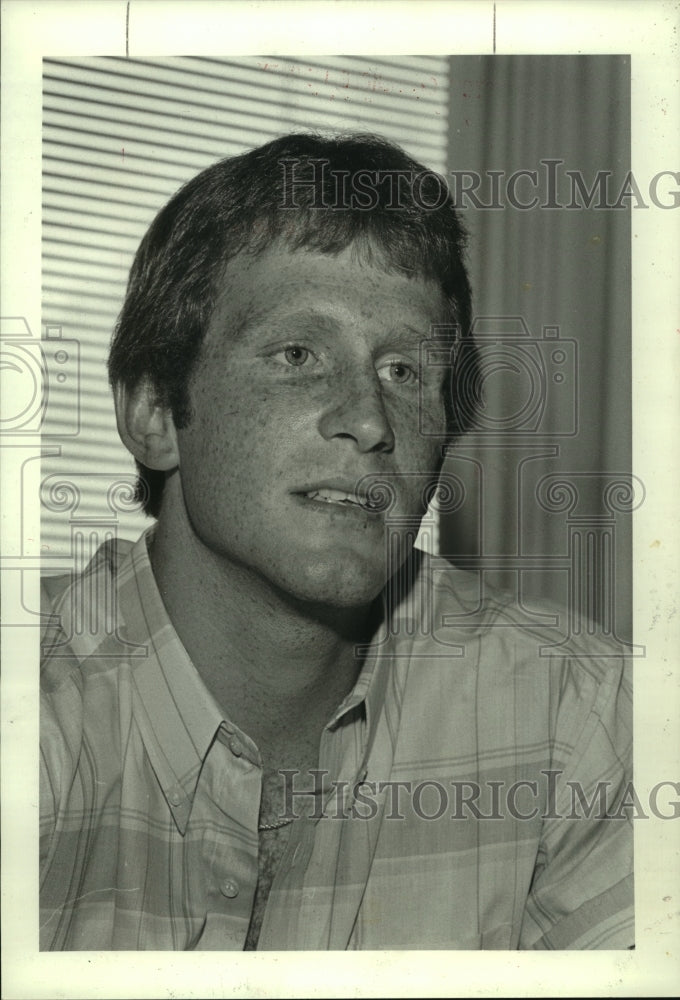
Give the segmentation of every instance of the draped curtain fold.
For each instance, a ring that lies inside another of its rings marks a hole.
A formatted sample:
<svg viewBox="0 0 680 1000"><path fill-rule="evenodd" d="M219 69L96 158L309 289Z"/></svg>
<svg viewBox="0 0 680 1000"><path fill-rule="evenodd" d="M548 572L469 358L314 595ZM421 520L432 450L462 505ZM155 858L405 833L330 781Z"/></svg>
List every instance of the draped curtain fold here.
<svg viewBox="0 0 680 1000"><path fill-rule="evenodd" d="M630 637L631 613L630 557L631 539L630 512L611 498L631 490L631 305L630 282L631 198L621 197L630 163L630 65L625 56L493 56L450 58L449 175L471 232L470 267L482 340L484 406L477 428L452 449L446 468L460 476L467 496L462 508L442 521L442 549L453 558L483 570L484 578L516 591L526 604L539 597L574 605L624 640ZM545 490L560 482L572 493L569 508ZM481 177L474 199L462 193Z"/></svg>

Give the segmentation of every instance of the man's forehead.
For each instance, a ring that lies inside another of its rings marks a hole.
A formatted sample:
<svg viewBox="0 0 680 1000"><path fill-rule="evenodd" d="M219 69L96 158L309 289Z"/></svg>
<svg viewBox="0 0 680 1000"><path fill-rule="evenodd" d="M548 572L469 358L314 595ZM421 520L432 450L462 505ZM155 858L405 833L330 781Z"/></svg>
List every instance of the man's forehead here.
<svg viewBox="0 0 680 1000"><path fill-rule="evenodd" d="M292 249L284 245L274 244L263 252L255 253L243 251L234 256L224 268L217 289L212 319L220 321L228 317L231 337L237 337L248 328L263 323L273 314L282 319L314 322L317 331L333 334L343 327L336 310L344 306L368 320L380 312L378 303L371 298L362 300L357 294L356 280L374 280L376 296L380 296L382 275L401 280L401 303L406 312L395 327L395 335L401 338L423 337L431 323L441 322L448 313L448 303L444 292L438 283L420 272L392 266L382 252L368 260L355 255L356 246L352 244L335 254L304 248ZM337 266L339 260L361 267L357 275L344 276ZM315 294L318 282L318 299L314 302L307 301L298 310L296 290L302 289L307 300Z"/></svg>

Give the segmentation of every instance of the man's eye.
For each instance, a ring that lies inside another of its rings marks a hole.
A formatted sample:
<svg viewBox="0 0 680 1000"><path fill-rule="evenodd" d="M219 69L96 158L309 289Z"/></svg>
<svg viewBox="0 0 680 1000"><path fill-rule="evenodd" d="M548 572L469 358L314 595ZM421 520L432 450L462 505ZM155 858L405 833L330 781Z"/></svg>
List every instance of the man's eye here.
<svg viewBox="0 0 680 1000"><path fill-rule="evenodd" d="M287 363L292 366L299 367L306 363L310 356L310 352L305 348L298 345L293 345L284 349L283 354Z"/></svg>
<svg viewBox="0 0 680 1000"><path fill-rule="evenodd" d="M384 380L398 384L411 384L417 381L418 376L416 371L412 366L401 361L392 361L378 368L379 374Z"/></svg>

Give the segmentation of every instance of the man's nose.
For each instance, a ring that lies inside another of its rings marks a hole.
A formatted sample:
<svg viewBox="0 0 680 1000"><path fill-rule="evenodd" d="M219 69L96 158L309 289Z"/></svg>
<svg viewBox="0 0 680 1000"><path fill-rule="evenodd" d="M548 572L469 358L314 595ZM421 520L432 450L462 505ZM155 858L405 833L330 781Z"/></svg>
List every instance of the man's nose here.
<svg viewBox="0 0 680 1000"><path fill-rule="evenodd" d="M325 439L346 438L354 441L360 452L367 453L373 451L391 451L395 444L394 432L387 413L379 379L375 376L356 379L351 387L346 386L323 413L319 423L319 431Z"/></svg>

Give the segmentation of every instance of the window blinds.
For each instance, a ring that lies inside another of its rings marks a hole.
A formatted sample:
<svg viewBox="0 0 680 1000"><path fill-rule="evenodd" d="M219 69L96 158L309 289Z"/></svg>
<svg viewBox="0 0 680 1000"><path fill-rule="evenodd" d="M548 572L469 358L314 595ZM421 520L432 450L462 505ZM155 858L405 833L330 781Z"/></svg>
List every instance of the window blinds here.
<svg viewBox="0 0 680 1000"><path fill-rule="evenodd" d="M160 60L100 58L43 62L43 330L50 392L43 428L51 443L58 443L61 453L44 457L42 467L42 552L48 557L75 557L73 538L106 534L135 538L149 522L130 502L135 465L118 438L106 373L107 346L123 299L129 267L142 235L161 206L191 176L221 157L236 154L290 130L316 127L376 131L395 141L432 169L445 172L448 69L445 57L327 57L305 60L259 57L231 59L180 58Z"/></svg>

